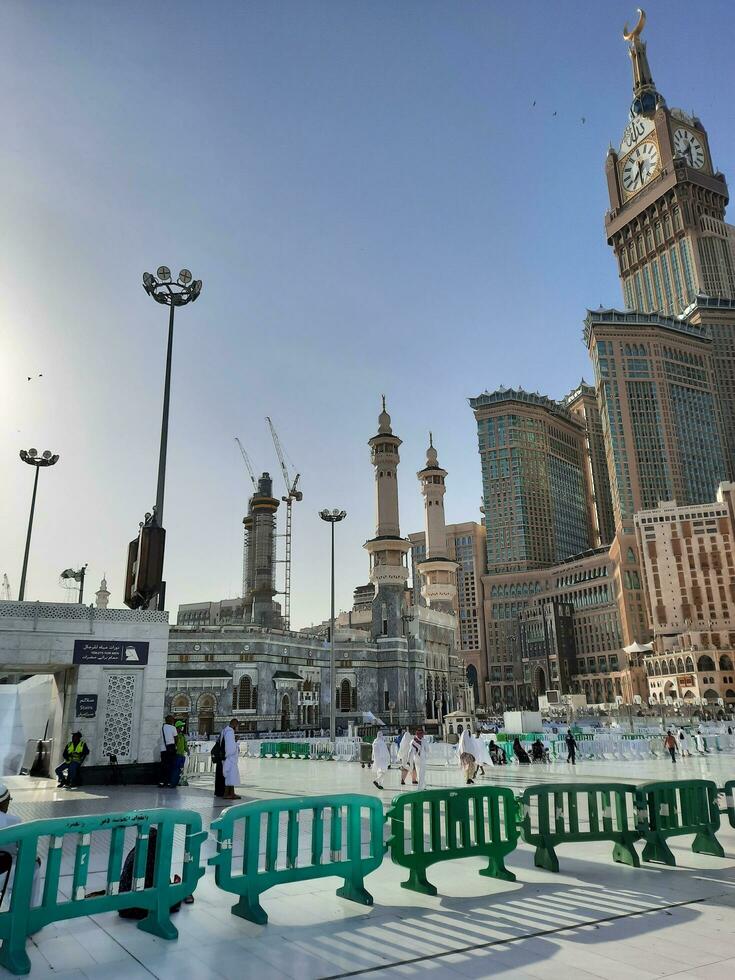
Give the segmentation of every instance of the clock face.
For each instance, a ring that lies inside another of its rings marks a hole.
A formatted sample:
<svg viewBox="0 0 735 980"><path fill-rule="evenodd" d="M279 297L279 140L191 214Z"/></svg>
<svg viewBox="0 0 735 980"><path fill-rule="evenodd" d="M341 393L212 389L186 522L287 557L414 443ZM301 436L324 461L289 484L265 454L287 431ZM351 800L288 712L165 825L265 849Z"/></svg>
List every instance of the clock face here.
<svg viewBox="0 0 735 980"><path fill-rule="evenodd" d="M656 173L659 163L659 156L658 149L655 143L651 141L645 141L637 146L629 155L624 162L622 170L622 183L627 193L633 194L641 190Z"/></svg>
<svg viewBox="0 0 735 980"><path fill-rule="evenodd" d="M700 169L704 166L705 160L705 155L702 143L690 130L681 127L676 129L673 135L674 148L676 156L685 159L689 166L696 169Z"/></svg>

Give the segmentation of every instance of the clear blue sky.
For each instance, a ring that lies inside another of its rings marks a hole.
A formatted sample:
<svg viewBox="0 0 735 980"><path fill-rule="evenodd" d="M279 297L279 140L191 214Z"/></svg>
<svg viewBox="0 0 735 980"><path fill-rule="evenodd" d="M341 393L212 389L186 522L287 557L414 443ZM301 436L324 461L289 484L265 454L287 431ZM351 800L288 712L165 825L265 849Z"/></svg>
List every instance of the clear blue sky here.
<svg viewBox="0 0 735 980"><path fill-rule="evenodd" d="M4 1L0 47L2 235L0 239L0 565L17 595L32 476L16 455L22 446L60 451L61 464L42 475L26 597L63 600L58 571L88 561L91 593L106 570L114 604L120 605L126 544L154 499L165 345L166 313L142 292L141 274L162 264L190 268L205 282L201 299L177 318L166 510L169 604L239 594L242 520L249 484L233 438L238 433L259 469L269 468L282 487L264 417L270 413L302 477L304 500L295 510L294 624L305 625L328 614L328 536L316 513L323 506L345 506L349 518L339 529L338 606L348 607L353 587L367 580L367 557L360 545L373 534L373 481L366 441L375 431L381 391L403 442L400 481L403 532L421 529L422 511L416 476L431 428L448 477L447 520L479 519L480 477L474 422L465 398L506 383L561 396L590 369L580 332L586 306L622 305L614 263L603 236L605 150L623 134L630 97L630 64L620 29L636 15L631 3L336 0L194 3ZM647 48L656 83L670 105L696 110L708 128L716 166L734 172L732 3L648 2Z"/></svg>

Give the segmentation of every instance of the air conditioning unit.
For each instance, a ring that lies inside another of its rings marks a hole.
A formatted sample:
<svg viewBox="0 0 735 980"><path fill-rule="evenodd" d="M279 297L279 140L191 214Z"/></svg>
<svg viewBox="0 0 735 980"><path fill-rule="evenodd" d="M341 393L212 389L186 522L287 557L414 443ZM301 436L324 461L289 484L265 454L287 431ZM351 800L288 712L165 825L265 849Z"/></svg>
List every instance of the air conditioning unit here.
<svg viewBox="0 0 735 980"><path fill-rule="evenodd" d="M554 704L560 704L560 692L557 690L547 690L546 695L547 701L549 705Z"/></svg>

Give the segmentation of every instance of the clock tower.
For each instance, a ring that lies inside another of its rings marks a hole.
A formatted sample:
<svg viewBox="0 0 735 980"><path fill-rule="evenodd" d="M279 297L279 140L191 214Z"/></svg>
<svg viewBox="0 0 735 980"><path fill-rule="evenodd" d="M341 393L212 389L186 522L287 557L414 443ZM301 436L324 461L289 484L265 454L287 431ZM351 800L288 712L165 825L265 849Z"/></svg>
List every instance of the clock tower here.
<svg viewBox="0 0 735 980"><path fill-rule="evenodd" d="M622 36L628 42L633 74L633 95L628 121L619 147L609 149L605 166L611 207L605 218L607 238L616 255L626 308L648 313L681 314L696 301L697 294L735 300L734 228L723 220L729 195L725 178L713 165L707 134L698 117L669 106L655 87L642 35L646 14L640 9L638 22L631 32L626 27Z"/></svg>

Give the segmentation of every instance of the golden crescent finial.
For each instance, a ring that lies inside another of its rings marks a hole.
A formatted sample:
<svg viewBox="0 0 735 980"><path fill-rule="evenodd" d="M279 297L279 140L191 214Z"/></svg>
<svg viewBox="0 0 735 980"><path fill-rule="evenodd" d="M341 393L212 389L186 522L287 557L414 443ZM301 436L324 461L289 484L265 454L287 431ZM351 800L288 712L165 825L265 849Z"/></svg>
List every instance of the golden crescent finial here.
<svg viewBox="0 0 735 980"><path fill-rule="evenodd" d="M632 41L634 38L639 37L646 23L646 16L645 11L641 8L637 8L638 17L638 21L632 31L628 31L627 21L624 26L623 37L626 41Z"/></svg>

